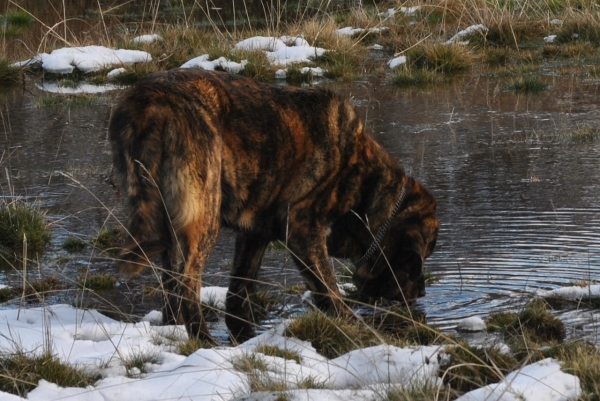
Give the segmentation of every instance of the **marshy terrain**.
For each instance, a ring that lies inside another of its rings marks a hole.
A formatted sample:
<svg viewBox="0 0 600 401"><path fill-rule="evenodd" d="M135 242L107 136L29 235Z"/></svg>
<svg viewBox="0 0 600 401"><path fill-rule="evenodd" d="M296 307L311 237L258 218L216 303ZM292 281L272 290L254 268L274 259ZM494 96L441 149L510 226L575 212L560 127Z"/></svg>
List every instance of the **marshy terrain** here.
<svg viewBox="0 0 600 401"><path fill-rule="evenodd" d="M354 104L374 137L403 164L408 173L426 185L436 197L441 226L437 248L425 264L430 278L426 296L418 300L409 314L403 308L383 318L367 304L356 304L367 325L385 333L365 340L351 333L351 345L332 345L292 325L287 333L310 342L329 359L353 349L388 342L399 344L446 344L455 368L443 367L441 387L387 393L379 399L454 399L467 391L495 382L517 368L549 356L566 361L563 370L577 375L582 380L582 400L599 400L600 378L600 309L594 286L600 279L600 3L595 0L441 0L421 2L293 2L160 0L99 2L93 1L0 0L0 230L6 225L11 236L0 233L0 296L5 309L66 303L82 308L94 308L116 319L133 323L162 304L157 272L151 269L129 282L118 276L113 262L123 237L124 203L110 184L110 147L107 140L108 118L121 90L147 73L177 67L198 56L248 63L238 73L282 85L322 85L342 94ZM302 282L282 244L273 244L263 263L256 321L265 330L290 317L306 316L307 309L301 302ZM148 52L152 60L128 65L112 65L85 73L76 68L66 75L48 71L39 62L17 67L13 64L59 48L100 46ZM327 50L304 62L280 65L262 49L233 50L237 42L256 36L279 38L283 36L304 38L310 46ZM204 286L226 286L233 253L234 233L223 231L205 269ZM569 301L555 297L539 300L539 291L577 285L588 290L588 295ZM486 332L458 332L456 328L466 317L481 317L488 323ZM20 231L23 219L14 218L21 209L42 216L31 231ZM215 336L228 345L222 313L216 310L211 327ZM510 345L511 354L501 354L475 347L500 342ZM335 260L342 283L352 266ZM24 396L29 390L0 384L0 389ZM326 319L345 332L355 333L336 320ZM316 320L318 335L324 334L325 321ZM108 71L124 66L122 74L107 77ZM276 79L276 72L286 67L286 79ZM302 73L302 67L320 67L324 75L312 70ZM150 41L133 39L150 34L160 35ZM273 385L253 388L272 391ZM349 34L345 27L362 28ZM13 382L37 380L18 377Z"/></svg>

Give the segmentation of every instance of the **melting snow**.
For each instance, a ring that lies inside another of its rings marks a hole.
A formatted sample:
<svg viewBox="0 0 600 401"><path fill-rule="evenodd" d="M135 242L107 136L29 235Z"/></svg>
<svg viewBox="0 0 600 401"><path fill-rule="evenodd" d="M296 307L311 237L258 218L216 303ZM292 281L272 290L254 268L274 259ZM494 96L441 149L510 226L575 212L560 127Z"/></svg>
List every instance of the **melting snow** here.
<svg viewBox="0 0 600 401"><path fill-rule="evenodd" d="M458 322L457 329L458 331L475 332L482 331L486 330L486 325L482 318L476 316L472 317L465 318Z"/></svg>
<svg viewBox="0 0 600 401"><path fill-rule="evenodd" d="M285 325L281 325L236 347L222 347L199 350L187 357L175 353L177 347L172 343L173 339L187 339L184 326L154 326L150 323L162 320L160 312L151 312L138 323L125 323L116 321L93 310L81 310L68 305L56 305L48 307L0 311L0 349L6 352L42 352L49 349L63 362L100 373L103 378L88 388L63 388L43 380L28 395L29 400L49 401L63 399L74 401L148 400L183 399L194 401L223 400L276 400L271 394L261 393L249 395L250 383L246 374L235 369L233 364L236 359L253 354L260 345L271 345L297 353L301 358L300 362L255 353L267 366L265 373L271 381L287 384L291 389L285 393L291 400L370 400L391 387L429 383L433 385L439 383L439 361L443 355L443 346L427 346L400 348L388 345L381 345L353 351L331 360L319 355L309 343L297 339L283 336ZM517 400L512 394L523 394L525 400L546 400L565 401L581 394L579 380L574 376L561 372L559 363L549 359L528 366L508 375L504 381L464 395L461 401L498 400ZM126 369L122 360L146 354L158 355L158 363L146 363L147 373L133 378L127 376L140 371ZM219 302L223 300L226 288L208 287L202 290L202 298L211 298ZM301 382L308 379L322 383L327 389L292 390ZM0 391L0 399L10 401L21 399Z"/></svg>
<svg viewBox="0 0 600 401"><path fill-rule="evenodd" d="M528 365L517 371L511 373L498 383L474 390L460 397L456 401L564 401L577 399L583 394L578 377L562 372L560 362L549 358L533 364Z"/></svg>
<svg viewBox="0 0 600 401"><path fill-rule="evenodd" d="M444 43L449 44L450 44L456 41L460 41L462 39L475 32L484 33L488 31L487 27L481 24L477 24L479 25L474 25L470 26L465 29L460 31Z"/></svg>
<svg viewBox="0 0 600 401"><path fill-rule="evenodd" d="M551 290L540 290L535 294L539 297L559 297L574 301L579 301L583 298L588 297L600 297L600 284L592 284L584 287L576 286L562 287Z"/></svg>
<svg viewBox="0 0 600 401"><path fill-rule="evenodd" d="M45 53L41 53L30 59L13 64L13 66L20 67L32 65L39 65L45 70L51 73L63 74L72 73L75 68L85 73L98 71L116 65L131 65L138 62L149 62L153 59L150 54L144 51L119 49L117 50L101 46L85 46L81 47L62 48L53 51L49 54Z"/></svg>
<svg viewBox="0 0 600 401"><path fill-rule="evenodd" d="M146 34L148 35L143 35L136 37L132 39L133 43L151 43L157 41L162 41L163 39L160 35L156 34Z"/></svg>
<svg viewBox="0 0 600 401"><path fill-rule="evenodd" d="M392 69L402 64L406 63L407 59L406 56L399 56L392 59L387 63L390 68Z"/></svg>

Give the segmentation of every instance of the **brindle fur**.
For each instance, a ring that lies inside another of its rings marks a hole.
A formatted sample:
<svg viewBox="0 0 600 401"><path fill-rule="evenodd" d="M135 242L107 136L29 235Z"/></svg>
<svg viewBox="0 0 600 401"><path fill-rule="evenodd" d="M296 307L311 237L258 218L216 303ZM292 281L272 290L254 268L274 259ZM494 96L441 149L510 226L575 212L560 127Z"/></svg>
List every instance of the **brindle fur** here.
<svg viewBox="0 0 600 401"><path fill-rule="evenodd" d="M356 262L369 247L378 227L389 217L404 185L408 193L401 209L393 220L378 252L362 267L355 272L354 281L364 294L408 301L424 294L423 261L433 250L438 230L434 199L423 186L405 174L398 162L367 134L353 107L333 92L319 88L297 89L261 84L249 79L224 73L189 69L178 69L149 75L123 97L113 113L109 129L116 179L127 196L130 212L128 224L130 237L119 263L121 271L132 274L140 271L153 255L161 254L166 298L164 322L185 324L190 335L210 339L199 301L202 272L221 225L237 231L234 261L226 304L227 312L226 323L234 340L241 341L254 335L250 317L249 296L253 293L261 261L269 243L275 240L285 241L319 308L344 313L345 309L327 256L347 257Z"/></svg>

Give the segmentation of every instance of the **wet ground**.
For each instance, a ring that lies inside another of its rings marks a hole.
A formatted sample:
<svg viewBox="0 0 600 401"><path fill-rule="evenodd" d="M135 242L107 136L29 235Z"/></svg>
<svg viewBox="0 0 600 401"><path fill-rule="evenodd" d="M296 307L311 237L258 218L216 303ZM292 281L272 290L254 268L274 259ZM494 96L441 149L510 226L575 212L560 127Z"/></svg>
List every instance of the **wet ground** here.
<svg viewBox="0 0 600 401"><path fill-rule="evenodd" d="M549 74L543 77L549 88L537 96L518 95L507 90L505 80L474 74L439 88L398 90L381 81L346 84L321 83L351 98L376 138L403 163L408 173L426 184L436 197L441 228L437 249L425 266L441 279L429 287L427 295L416 304L426 312L428 322L449 330L463 317L519 308L535 290L600 278L600 138L591 141L571 140L572 132L593 132L600 128L599 82L578 76L558 77ZM48 255L29 266L29 279L52 274L74 283L83 270L115 272L110 256L87 250L80 254L67 254L60 246L69 235L88 240L103 228L124 220L120 200L106 180L110 170L110 150L106 138L109 113L118 91L96 96L93 106L39 106L40 91L29 84L26 91L15 91L2 106L0 136L0 196L21 196L47 210L53 237ZM120 280L118 290L104 295L106 302L129 314L139 315L156 307L160 299L151 297L146 289L157 285L152 272L130 282ZM206 269L205 284L224 285L233 250L233 233L223 232ZM287 285L299 282L299 277L284 251L269 252L262 271L263 278ZM560 313L569 324L570 334L596 340L599 313L582 307ZM0 271L0 283L16 285L22 280L18 265ZM74 291L56 296L55 301L87 299Z"/></svg>

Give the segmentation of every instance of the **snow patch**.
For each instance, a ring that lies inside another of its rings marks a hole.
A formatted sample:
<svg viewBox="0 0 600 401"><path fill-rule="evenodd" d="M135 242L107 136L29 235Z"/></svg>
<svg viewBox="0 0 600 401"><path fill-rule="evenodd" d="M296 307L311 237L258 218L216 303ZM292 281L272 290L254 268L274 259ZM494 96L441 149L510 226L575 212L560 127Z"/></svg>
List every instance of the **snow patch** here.
<svg viewBox="0 0 600 401"><path fill-rule="evenodd" d="M46 92L60 94L97 94L111 91L116 90L124 88L119 85L110 84L106 84L99 86L88 83L82 82L73 87L69 87L61 86L56 82L52 81L45 81L42 83L35 83L36 87L41 90Z"/></svg>
<svg viewBox="0 0 600 401"><path fill-rule="evenodd" d="M481 24L476 24L478 25L472 25L463 30L460 31L444 43L446 44L450 44L460 40L475 32L484 33L488 31L487 27Z"/></svg>
<svg viewBox="0 0 600 401"><path fill-rule="evenodd" d="M82 47L77 47L63 48L55 50L49 54L45 53L41 53L28 60L12 64L16 67L21 67L35 65L41 66L45 71L58 74L66 74L71 73L76 69L86 73L98 71L116 65L130 65L140 62L148 62L152 61L151 55L144 51L120 49L116 50L101 46L86 46Z"/></svg>
<svg viewBox="0 0 600 401"><path fill-rule="evenodd" d="M579 377L562 372L560 362L550 358L535 363L528 365L517 371L508 374L504 380L470 392L458 398L457 401L535 401L541 400L556 401L566 401L578 399L582 393Z"/></svg>
<svg viewBox="0 0 600 401"><path fill-rule="evenodd" d="M388 63L387 63L390 68L393 69L400 65L404 64L407 60L406 56L398 56L388 61Z"/></svg>
<svg viewBox="0 0 600 401"><path fill-rule="evenodd" d="M482 318L476 316L472 317L465 318L460 321L457 326L457 331L473 332L477 332L486 330L486 325Z"/></svg>
<svg viewBox="0 0 600 401"><path fill-rule="evenodd" d="M117 76L120 75L126 71L126 69L122 67L120 68L114 69L108 72L107 75L108 78L112 78Z"/></svg>
<svg viewBox="0 0 600 401"><path fill-rule="evenodd" d="M536 292L536 296L544 298L547 297L558 297L573 301L579 301L586 297L600 297L600 284L592 284L583 287L577 286L562 287L551 290L540 290Z"/></svg>
<svg viewBox="0 0 600 401"><path fill-rule="evenodd" d="M163 39L160 35L156 34L147 34L145 35L138 36L132 39L133 44L134 43L150 43L158 41L162 41Z"/></svg>
<svg viewBox="0 0 600 401"><path fill-rule="evenodd" d="M224 57L220 57L217 59L209 61L209 54L205 54L194 58L181 65L181 68L191 68L196 67L201 68L205 70L209 70L213 71L217 68L220 68L231 73L238 73L247 65L247 60L243 60L239 63L230 60Z"/></svg>
<svg viewBox="0 0 600 401"><path fill-rule="evenodd" d="M68 399L72 401L149 400L183 399L192 401L231 400L237 396L239 400L272 400L269 394L251 394L248 375L233 368L233 363L236 359L253 354L260 345L274 346L294 352L301 357L300 362L256 353L268 368L263 372L271 381L288 385L287 395L292 400L363 400L378 399L388 386L408 386L428 383L434 385L439 384L439 361L444 359L443 346L427 346L400 348L389 345L381 345L352 351L331 361L317 353L310 343L294 338L284 337L287 321L236 347L221 347L199 350L187 357L174 353L173 341L184 340L188 337L184 326L153 326L149 323L160 318L160 312L155 311L145 316L142 322L136 324L119 322L92 310L80 310L68 305L56 305L28 309L0 310L0 351L13 352L16 347L24 352L42 351L49 346L52 353L63 362L100 373L103 378L87 388L67 388L42 380L28 395L28 400L47 401ZM525 401L542 400L564 401L577 398L581 393L579 381L576 377L561 372L559 363L549 359L525 367L519 371L510 374L500 383L463 395L462 401L499 400L517 400L516 394L522 394ZM159 355L159 363L146 365L149 371L138 378L128 378L122 359L145 354ZM293 390L299 383L308 379L325 384L326 390ZM207 287L203 289L203 296L215 292L221 300L226 288ZM0 399L12 401L21 399L0 391ZM508 394L512 398L502 398L501 394Z"/></svg>

